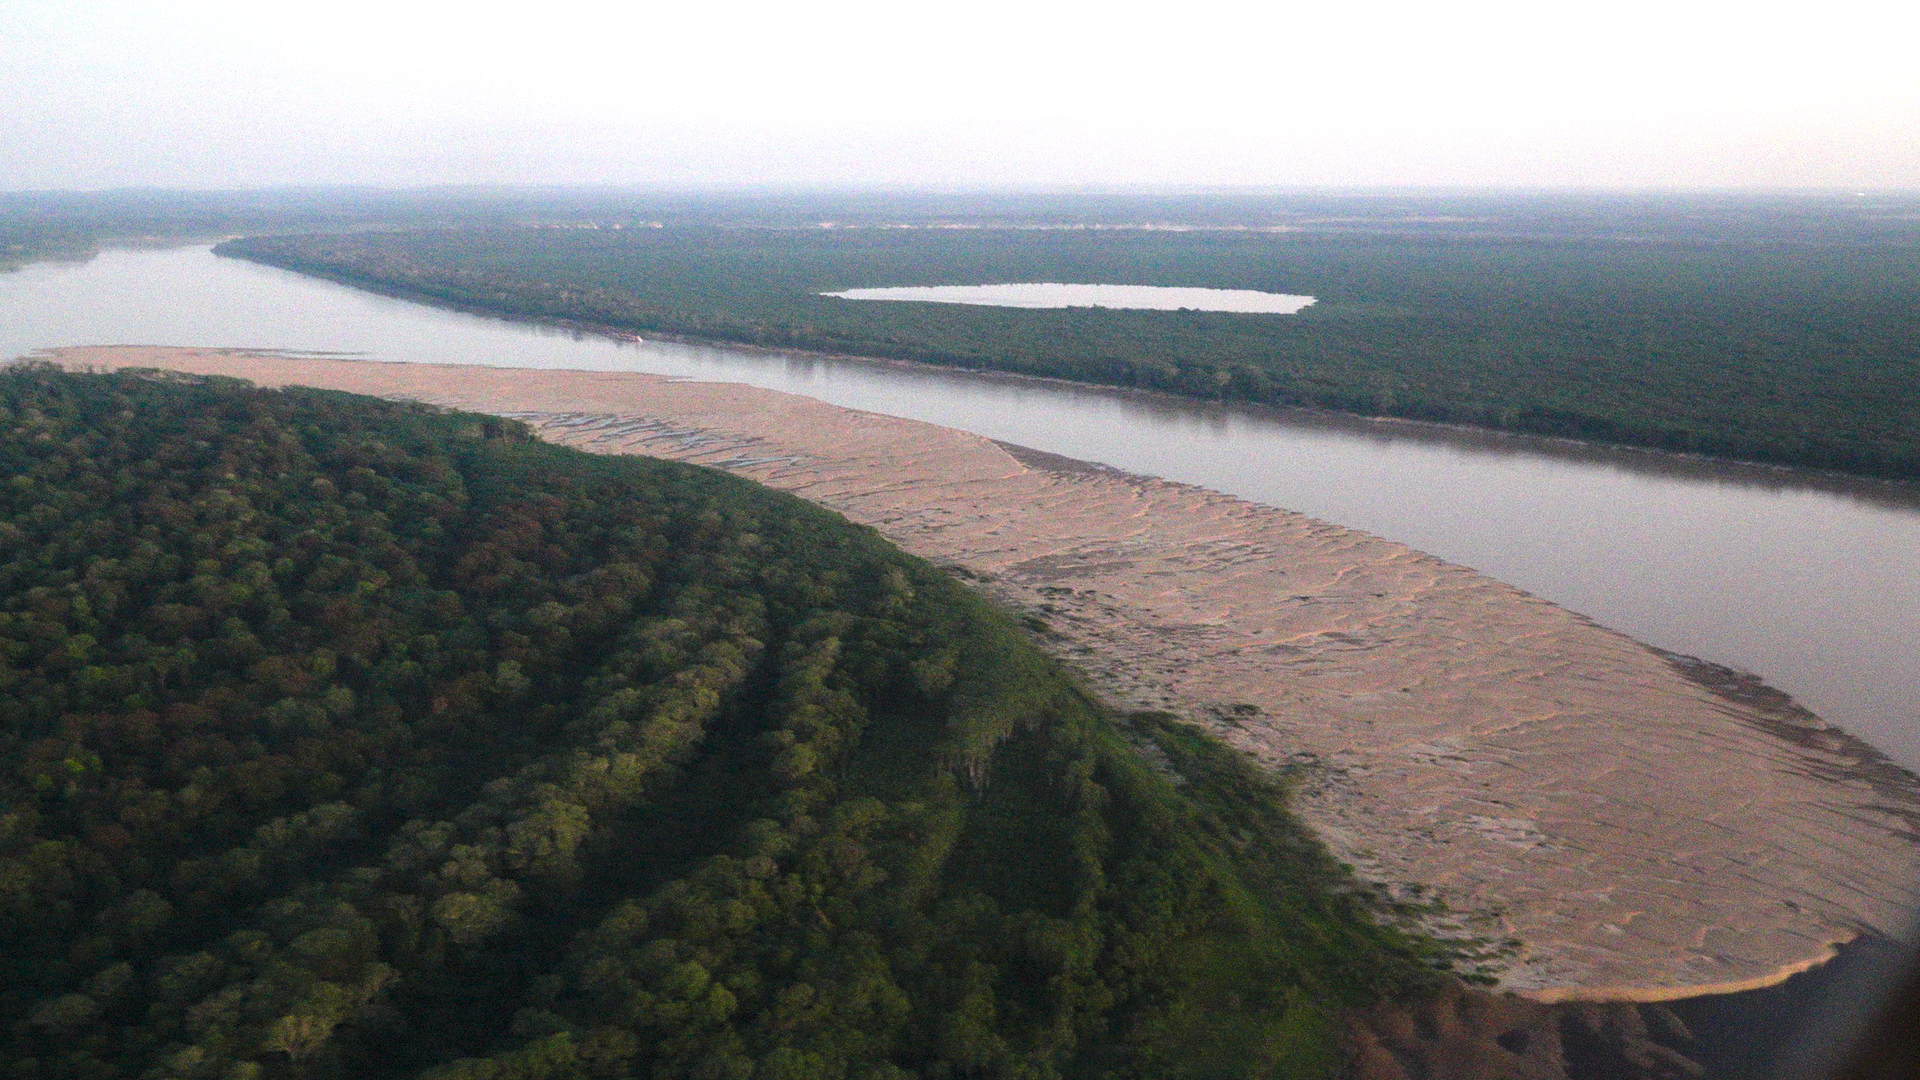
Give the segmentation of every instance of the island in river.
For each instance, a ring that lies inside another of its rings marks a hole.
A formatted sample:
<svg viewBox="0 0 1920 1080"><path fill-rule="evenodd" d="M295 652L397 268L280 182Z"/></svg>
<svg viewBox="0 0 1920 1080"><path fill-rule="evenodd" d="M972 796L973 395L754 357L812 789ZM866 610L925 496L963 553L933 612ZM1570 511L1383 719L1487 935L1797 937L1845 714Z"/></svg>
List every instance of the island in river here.
<svg viewBox="0 0 1920 1080"><path fill-rule="evenodd" d="M1659 1001L1768 985L1820 963L1861 933L1894 935L1920 904L1920 781L1778 695L1700 661L1659 653L1551 603L1387 540L1197 488L996 444L968 433L759 389L635 374L384 363L225 351L122 347L58 349L57 361L80 368L155 367L404 398L521 418L551 440L599 452L644 454L712 465L800 495L874 528L908 551L946 565L1029 618L1038 638L1118 706L1167 710L1205 725L1292 779L1298 808L1330 847L1364 876L1433 903L1434 925L1515 946L1492 961L1503 987L1539 1001Z"/></svg>
<svg viewBox="0 0 1920 1080"><path fill-rule="evenodd" d="M1602 237L1570 222L1513 230L1508 207L1462 233L1417 233L1379 220L1357 231L1143 228L622 228L474 227L247 237L218 245L220 253L430 303L629 332L993 370L1216 400L1400 417L1896 478L1920 477L1920 433L1910 420L1920 402L1915 280L1920 257L1909 215L1847 208L1824 220L1805 214L1750 232L1766 215L1753 205L1683 240L1674 229L1601 212ZM1057 309L847 299L982 282L1190 288L1313 296L1314 303L1287 314L1080 307ZM1700 221L1701 205L1663 211Z"/></svg>

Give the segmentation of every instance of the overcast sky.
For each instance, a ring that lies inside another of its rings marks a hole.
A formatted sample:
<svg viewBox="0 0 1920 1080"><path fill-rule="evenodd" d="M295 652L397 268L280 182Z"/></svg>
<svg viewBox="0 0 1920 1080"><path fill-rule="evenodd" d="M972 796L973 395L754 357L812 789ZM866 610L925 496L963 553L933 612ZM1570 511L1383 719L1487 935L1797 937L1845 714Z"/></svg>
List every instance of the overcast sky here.
<svg viewBox="0 0 1920 1080"><path fill-rule="evenodd" d="M1834 0L1821 4L1626 2L1228 4L991 2L583 4L571 3L143 2L0 0L0 188L219 187L298 183L636 182L977 184L1566 185L1613 187L1920 187L1920 4Z"/></svg>

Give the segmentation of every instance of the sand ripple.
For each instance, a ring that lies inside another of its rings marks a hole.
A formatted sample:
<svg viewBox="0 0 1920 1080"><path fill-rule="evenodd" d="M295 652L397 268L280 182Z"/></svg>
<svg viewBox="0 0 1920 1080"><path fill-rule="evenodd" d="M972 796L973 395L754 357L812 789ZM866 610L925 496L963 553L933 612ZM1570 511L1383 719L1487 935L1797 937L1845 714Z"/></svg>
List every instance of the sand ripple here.
<svg viewBox="0 0 1920 1080"><path fill-rule="evenodd" d="M1920 797L1913 777L1749 679L1655 651L1544 600L1387 540L1198 488L1002 446L971 434L752 388L629 374L408 365L154 349L84 349L61 354L69 364L161 366L402 397L525 418L553 440L601 452L650 454L725 468L838 510L927 559L968 569L995 598L1047 621L1050 646L1117 704L1167 709L1205 722L1234 744L1299 778L1300 810L1345 860L1379 882L1430 887L1472 930L1525 944L1503 969L1504 984L1544 1000L1604 996L1653 999L1766 982L1814 962L1863 929L1896 932L1920 901Z"/></svg>

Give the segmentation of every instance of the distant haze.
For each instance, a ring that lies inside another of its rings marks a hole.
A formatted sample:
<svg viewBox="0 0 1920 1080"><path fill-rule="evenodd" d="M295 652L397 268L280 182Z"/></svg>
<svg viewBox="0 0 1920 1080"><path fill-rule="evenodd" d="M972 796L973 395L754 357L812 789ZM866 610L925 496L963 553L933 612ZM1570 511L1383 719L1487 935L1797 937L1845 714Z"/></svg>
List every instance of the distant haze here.
<svg viewBox="0 0 1920 1080"><path fill-rule="evenodd" d="M1502 185L1621 187L1920 187L1920 5L1839 0L1818 6L1720 2L1255 4L972 3L488 4L0 1L0 189L349 183L532 183Z"/></svg>

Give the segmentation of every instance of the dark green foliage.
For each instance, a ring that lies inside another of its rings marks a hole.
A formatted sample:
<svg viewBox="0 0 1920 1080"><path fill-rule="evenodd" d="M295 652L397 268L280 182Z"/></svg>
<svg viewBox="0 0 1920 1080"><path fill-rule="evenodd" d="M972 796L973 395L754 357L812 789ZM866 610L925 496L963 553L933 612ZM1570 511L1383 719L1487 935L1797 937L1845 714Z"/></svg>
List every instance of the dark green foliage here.
<svg viewBox="0 0 1920 1080"><path fill-rule="evenodd" d="M1488 237L1461 230L1395 233L952 229L489 229L250 239L222 245L223 252L415 297L517 315L757 344L996 369L1211 398L1443 421L1897 477L1920 475L1920 239L1883 222L1804 219L1805 234L1742 233L1737 217L1705 236L1616 207L1596 220L1669 232L1670 236ZM816 294L860 286L988 283L1009 281L1100 282L1255 289L1316 295L1321 302L1294 316L1099 310L1041 310L836 300ZM1595 223L1555 220L1577 236Z"/></svg>
<svg viewBox="0 0 1920 1080"><path fill-rule="evenodd" d="M621 1077L831 1078L1289 1076L1327 1073L1338 1009L1423 984L1447 958L1429 944L1382 927L1253 767L1193 730L1152 716L1116 722L972 593L842 518L715 472L650 460L597 458L533 441L517 423L334 394L154 375L78 376L29 365L0 373L0 1029L5 1076L24 1078Z"/></svg>

